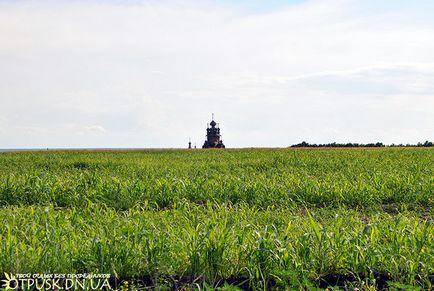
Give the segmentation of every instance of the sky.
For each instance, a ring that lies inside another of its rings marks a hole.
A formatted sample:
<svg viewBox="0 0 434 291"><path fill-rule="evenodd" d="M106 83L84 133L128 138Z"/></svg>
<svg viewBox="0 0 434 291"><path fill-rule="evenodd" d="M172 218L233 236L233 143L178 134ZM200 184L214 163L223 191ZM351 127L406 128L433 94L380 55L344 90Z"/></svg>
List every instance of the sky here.
<svg viewBox="0 0 434 291"><path fill-rule="evenodd" d="M227 147L285 147L303 141L311 143L350 142L416 143L434 139L434 1L409 0L239 0L170 1L166 0L0 0L0 148L186 148L189 138L200 148L205 140L206 126L213 112L220 126L223 141Z"/></svg>

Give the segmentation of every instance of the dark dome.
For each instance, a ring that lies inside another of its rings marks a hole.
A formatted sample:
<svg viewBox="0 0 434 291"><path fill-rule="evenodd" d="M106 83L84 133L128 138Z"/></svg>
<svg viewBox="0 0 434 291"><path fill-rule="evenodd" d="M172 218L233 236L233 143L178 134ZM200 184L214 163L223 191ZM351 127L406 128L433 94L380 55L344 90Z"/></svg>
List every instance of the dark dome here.
<svg viewBox="0 0 434 291"><path fill-rule="evenodd" d="M213 128L216 124L216 123L213 119L210 124Z"/></svg>

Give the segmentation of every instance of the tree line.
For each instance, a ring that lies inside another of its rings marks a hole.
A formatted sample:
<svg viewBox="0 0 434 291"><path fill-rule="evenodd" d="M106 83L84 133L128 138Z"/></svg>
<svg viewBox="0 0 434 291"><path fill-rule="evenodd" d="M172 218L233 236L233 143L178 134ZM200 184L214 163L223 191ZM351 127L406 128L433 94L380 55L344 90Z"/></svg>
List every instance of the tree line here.
<svg viewBox="0 0 434 291"><path fill-rule="evenodd" d="M336 142L324 144L311 144L304 141L303 142L290 146L293 147L313 147L311 148L320 147L432 147L434 146L433 142L427 141L423 143L420 142L416 144L394 144L386 145L381 142L362 144L364 143L336 143Z"/></svg>

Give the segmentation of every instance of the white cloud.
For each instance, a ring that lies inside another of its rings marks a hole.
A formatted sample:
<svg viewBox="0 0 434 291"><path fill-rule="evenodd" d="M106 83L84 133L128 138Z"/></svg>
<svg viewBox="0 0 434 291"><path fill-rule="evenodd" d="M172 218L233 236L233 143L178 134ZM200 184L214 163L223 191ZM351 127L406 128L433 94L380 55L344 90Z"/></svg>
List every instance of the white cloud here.
<svg viewBox="0 0 434 291"><path fill-rule="evenodd" d="M106 132L105 128L99 125L91 125L89 126L85 126L86 133L87 132L94 134L102 134Z"/></svg>
<svg viewBox="0 0 434 291"><path fill-rule="evenodd" d="M225 143L229 146L285 146L304 140L315 142L350 141L417 142L434 136L434 106L432 97L434 93L434 24L429 22L408 23L404 9L371 14L361 8L361 1L311 0L268 12L243 15L243 8L235 5L220 5L216 2L176 1L135 1L127 2L91 1L0 1L0 39L8 40L0 43L0 108L2 136L0 147L94 146L103 147L184 147L189 136L200 146L203 142L206 124L212 111L221 123ZM87 134L99 134L90 140Z"/></svg>

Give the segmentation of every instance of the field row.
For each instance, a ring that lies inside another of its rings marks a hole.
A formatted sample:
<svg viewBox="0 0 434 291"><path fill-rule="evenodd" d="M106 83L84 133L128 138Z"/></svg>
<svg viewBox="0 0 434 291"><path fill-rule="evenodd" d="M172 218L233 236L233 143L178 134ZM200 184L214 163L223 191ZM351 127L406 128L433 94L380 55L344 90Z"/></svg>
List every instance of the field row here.
<svg viewBox="0 0 434 291"><path fill-rule="evenodd" d="M245 203L260 207L274 206L278 208L297 206L357 207L362 208L390 205L412 209L427 208L434 206L434 151L429 149L334 150L283 150L208 151L183 151L112 153L64 153L26 153L0 155L0 205L38 205L51 204L61 207L83 207L90 203L96 203L122 210L137 206L157 208L171 208L186 202L201 203Z"/></svg>
<svg viewBox="0 0 434 291"><path fill-rule="evenodd" d="M305 210L300 212L269 210L258 210L246 205L217 205L207 207L184 204L184 209L161 211L149 211L141 209L131 209L125 212L119 212L110 208L94 207L58 210L50 206L42 207L7 207L0 210L0 219L3 223L0 233L0 269L12 272L80 273L89 272L128 276L148 276L154 285L170 283L170 276L177 275L181 277L201 280L210 285L218 284L223 279L231 278L246 279L243 284L287 286L325 286L327 279L336 282L340 277L349 279L346 284L384 284L386 280L431 288L434 272L434 226L432 222L417 218L408 213L399 215L395 217L387 214L365 215L353 210Z"/></svg>
<svg viewBox="0 0 434 291"><path fill-rule="evenodd" d="M307 206L334 207L344 206L364 208L388 205L406 206L412 209L419 207L425 208L434 206L433 184L427 179L412 182L408 182L410 177L406 176L402 177L392 176L379 182L361 179L353 180L335 178L333 182L320 180L314 177L308 178L297 175L278 176L268 179L259 179L230 177L226 176L209 179L202 177L191 179L186 179L175 177L157 177L145 180L131 179L121 179L114 177L103 177L96 173L84 173L67 176L46 175L42 173L26 175L10 175L0 181L0 205L38 205L53 204L59 207L84 207L89 204L101 204L118 209L123 210L138 206L155 208L173 208L186 202L191 202L199 204L212 203L244 203L265 208L272 205L279 208L283 208L303 205Z"/></svg>

